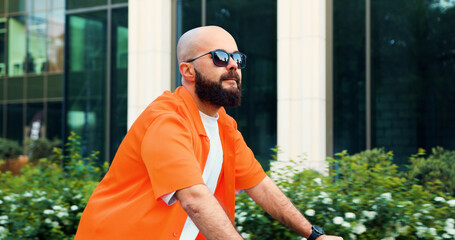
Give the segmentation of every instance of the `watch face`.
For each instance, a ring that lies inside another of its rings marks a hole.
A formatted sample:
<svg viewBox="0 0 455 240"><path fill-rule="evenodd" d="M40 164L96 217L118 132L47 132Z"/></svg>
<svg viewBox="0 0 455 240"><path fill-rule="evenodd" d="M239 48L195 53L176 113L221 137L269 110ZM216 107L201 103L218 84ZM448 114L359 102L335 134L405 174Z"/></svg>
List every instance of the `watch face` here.
<svg viewBox="0 0 455 240"><path fill-rule="evenodd" d="M314 231L319 234L322 235L324 234L324 232L322 228L316 225L313 225L313 231Z"/></svg>

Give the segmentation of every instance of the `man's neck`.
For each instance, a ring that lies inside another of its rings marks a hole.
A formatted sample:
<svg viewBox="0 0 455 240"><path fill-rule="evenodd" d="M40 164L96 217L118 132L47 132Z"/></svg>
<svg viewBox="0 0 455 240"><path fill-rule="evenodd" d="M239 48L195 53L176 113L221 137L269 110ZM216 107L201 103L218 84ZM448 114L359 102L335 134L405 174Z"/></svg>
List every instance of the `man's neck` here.
<svg viewBox="0 0 455 240"><path fill-rule="evenodd" d="M199 110L200 111L209 116L214 117L216 116L221 106L216 106L206 102L201 101L198 97L196 93L187 88L190 94L195 102L197 107Z"/></svg>

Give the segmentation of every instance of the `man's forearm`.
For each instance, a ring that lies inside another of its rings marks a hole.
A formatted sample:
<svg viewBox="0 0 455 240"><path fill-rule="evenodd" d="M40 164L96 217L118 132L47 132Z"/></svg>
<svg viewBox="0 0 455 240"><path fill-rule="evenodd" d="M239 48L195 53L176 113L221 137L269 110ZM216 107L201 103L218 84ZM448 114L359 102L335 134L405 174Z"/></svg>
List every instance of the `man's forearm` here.
<svg viewBox="0 0 455 240"><path fill-rule="evenodd" d="M216 239L242 239L229 219L229 218L221 206L205 185L197 185L177 191L176 196L184 209L203 235L209 240Z"/></svg>
<svg viewBox="0 0 455 240"><path fill-rule="evenodd" d="M288 227L292 229L301 235L307 238L311 233L311 229L312 225L299 211L292 203L273 182L269 177L265 177L263 181L254 187L246 190L250 197L258 204L268 213L273 217Z"/></svg>

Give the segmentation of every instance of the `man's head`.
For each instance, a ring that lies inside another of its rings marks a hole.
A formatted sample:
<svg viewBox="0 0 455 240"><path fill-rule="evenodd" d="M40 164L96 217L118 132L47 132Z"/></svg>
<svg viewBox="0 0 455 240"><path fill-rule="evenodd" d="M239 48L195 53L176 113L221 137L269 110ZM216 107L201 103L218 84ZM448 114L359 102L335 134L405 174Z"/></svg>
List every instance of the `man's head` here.
<svg viewBox="0 0 455 240"><path fill-rule="evenodd" d="M191 91L193 91L200 101L206 103L216 106L234 107L240 105L241 91L241 71L239 67L244 67L245 56L238 52L237 46L235 40L228 32L221 28L216 26L207 26L193 29L182 35L177 46L177 54L180 72L182 75L182 84Z"/></svg>

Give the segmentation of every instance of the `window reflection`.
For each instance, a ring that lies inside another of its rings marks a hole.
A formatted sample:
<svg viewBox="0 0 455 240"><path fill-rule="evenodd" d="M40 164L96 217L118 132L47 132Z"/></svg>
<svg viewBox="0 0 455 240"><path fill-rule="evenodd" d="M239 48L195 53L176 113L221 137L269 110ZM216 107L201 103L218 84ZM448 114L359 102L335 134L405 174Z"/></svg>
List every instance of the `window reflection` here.
<svg viewBox="0 0 455 240"><path fill-rule="evenodd" d="M31 11L43 10L46 9L46 0L27 0L25 6L26 7L26 11L30 12Z"/></svg>
<svg viewBox="0 0 455 240"><path fill-rule="evenodd" d="M64 9L54 10L49 12L48 17L48 35L49 39L48 52L48 71L52 73L63 72L63 65L64 43Z"/></svg>
<svg viewBox="0 0 455 240"><path fill-rule="evenodd" d="M27 44L26 63L25 68L28 73L37 73L37 74L45 72L47 70L46 49L46 16L44 12L40 12L27 15L28 22L27 27L28 38Z"/></svg>
<svg viewBox="0 0 455 240"><path fill-rule="evenodd" d="M25 20L25 16L20 16L10 17L8 22L9 30L8 43L9 41L8 50L8 74L11 76L16 76L23 75L25 66L26 56L26 35Z"/></svg>
<svg viewBox="0 0 455 240"><path fill-rule="evenodd" d="M6 73L5 54L5 46L6 28L6 18L4 17L2 18L0 18L0 76L4 76Z"/></svg>

